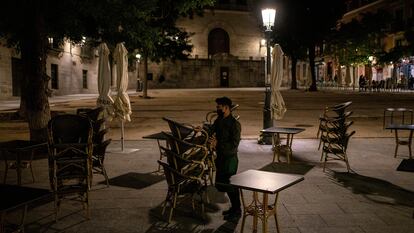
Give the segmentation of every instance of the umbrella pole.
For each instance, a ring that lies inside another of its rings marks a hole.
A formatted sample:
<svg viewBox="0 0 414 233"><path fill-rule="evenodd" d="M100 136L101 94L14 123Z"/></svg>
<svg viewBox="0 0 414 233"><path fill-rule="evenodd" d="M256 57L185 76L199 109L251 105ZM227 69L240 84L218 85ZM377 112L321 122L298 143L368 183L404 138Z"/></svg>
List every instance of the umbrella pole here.
<svg viewBox="0 0 414 233"><path fill-rule="evenodd" d="M121 150L123 153L124 149L124 120L121 120Z"/></svg>

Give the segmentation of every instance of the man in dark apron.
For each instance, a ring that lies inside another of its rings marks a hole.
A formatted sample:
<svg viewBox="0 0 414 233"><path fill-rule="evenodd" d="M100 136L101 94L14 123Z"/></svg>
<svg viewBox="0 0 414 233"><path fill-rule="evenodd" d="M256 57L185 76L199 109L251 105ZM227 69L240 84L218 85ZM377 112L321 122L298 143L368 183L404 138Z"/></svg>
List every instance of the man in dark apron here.
<svg viewBox="0 0 414 233"><path fill-rule="evenodd" d="M230 177L237 173L238 163L238 159L237 155L239 142L241 137L241 125L233 116L231 112L232 102L229 98L226 97L216 98L218 116L213 125L213 135L210 139L211 145L216 148L217 157L216 162L216 188L221 192L226 192L231 202L231 206L229 210L223 211L224 220L233 221L237 221L241 215L241 207L239 190L230 185Z"/></svg>

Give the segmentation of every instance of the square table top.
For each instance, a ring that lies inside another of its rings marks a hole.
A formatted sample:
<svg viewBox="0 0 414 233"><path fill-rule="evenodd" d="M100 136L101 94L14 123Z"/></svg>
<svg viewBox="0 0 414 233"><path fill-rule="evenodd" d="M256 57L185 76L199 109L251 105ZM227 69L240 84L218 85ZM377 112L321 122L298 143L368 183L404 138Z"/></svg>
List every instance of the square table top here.
<svg viewBox="0 0 414 233"><path fill-rule="evenodd" d="M269 127L271 128L267 128L260 131L263 133L274 133L291 134L296 134L304 131L306 130L302 128L286 127Z"/></svg>
<svg viewBox="0 0 414 233"><path fill-rule="evenodd" d="M52 197L52 192L46 189L35 188L19 186L12 185L0 184L0 192L2 200L0 202L0 212L8 211L19 207L32 202L43 198Z"/></svg>
<svg viewBox="0 0 414 233"><path fill-rule="evenodd" d="M230 180L230 184L236 187L253 191L261 192L265 193L274 194L287 188L295 184L304 180L304 176L297 175L278 173L270 172L255 170L248 170L246 171L232 176Z"/></svg>
<svg viewBox="0 0 414 233"><path fill-rule="evenodd" d="M414 125L408 124L391 124L387 126L386 129L392 129L396 130L394 129L401 130L414 130Z"/></svg>
<svg viewBox="0 0 414 233"><path fill-rule="evenodd" d="M47 145L47 142L39 142L27 140L10 140L12 141L0 142L0 150L13 151L27 151L35 149Z"/></svg>

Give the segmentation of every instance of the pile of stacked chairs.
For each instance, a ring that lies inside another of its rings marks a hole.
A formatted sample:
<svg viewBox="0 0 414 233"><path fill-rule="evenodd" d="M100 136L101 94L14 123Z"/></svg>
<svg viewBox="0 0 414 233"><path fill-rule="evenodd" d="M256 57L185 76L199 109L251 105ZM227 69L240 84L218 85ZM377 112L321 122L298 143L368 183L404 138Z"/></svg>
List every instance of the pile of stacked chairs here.
<svg viewBox="0 0 414 233"><path fill-rule="evenodd" d="M319 128L317 136L320 140L318 150L322 149L321 160L324 164L323 165L323 171L325 171L326 164L328 160L337 160L344 161L346 165L348 173L351 170L348 159L347 152L348 145L350 138L355 134L355 130L350 132L350 128L354 122L349 119L353 112L351 111L347 111L352 102L348 102L342 103L335 105L331 107L326 107L323 113L319 119Z"/></svg>
<svg viewBox="0 0 414 233"><path fill-rule="evenodd" d="M167 140L167 147L160 146L161 151L166 158L166 163L162 161L157 161L163 169L167 181L168 187L167 195L163 204L162 214L164 214L168 203L170 210L167 222L172 220L173 212L178 203L178 199L185 199L185 197L191 197L192 208L195 209L195 197L199 197L198 200L201 204L201 213L204 217L204 198L208 200L206 193L207 184L209 179L213 183L215 168L214 159L208 147L208 143L209 135L205 130L181 123L168 118L162 118L169 124L170 132L162 132Z"/></svg>
<svg viewBox="0 0 414 233"><path fill-rule="evenodd" d="M93 151L92 155L91 168L93 173L103 175L105 179L106 185L109 186L109 181L107 173L104 165L106 150L108 146L112 140L107 138L105 141L105 136L110 131L105 126L105 122L106 120L103 115L104 107L99 107L94 109L78 109L76 114L85 116L89 119L92 125L93 131L92 142L93 140ZM92 177L90 178L91 182L92 182Z"/></svg>

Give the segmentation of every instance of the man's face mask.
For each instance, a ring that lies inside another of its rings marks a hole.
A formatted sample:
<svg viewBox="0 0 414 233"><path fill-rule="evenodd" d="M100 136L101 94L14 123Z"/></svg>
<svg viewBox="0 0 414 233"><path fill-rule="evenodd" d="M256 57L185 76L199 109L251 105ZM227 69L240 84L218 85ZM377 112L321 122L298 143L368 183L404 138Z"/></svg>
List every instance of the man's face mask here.
<svg viewBox="0 0 414 233"><path fill-rule="evenodd" d="M220 107L221 108L217 107L217 111L216 109L217 114L219 117L223 117L224 115L223 109Z"/></svg>
<svg viewBox="0 0 414 233"><path fill-rule="evenodd" d="M217 109L217 113L219 117L223 117L224 115L224 113L222 109Z"/></svg>

